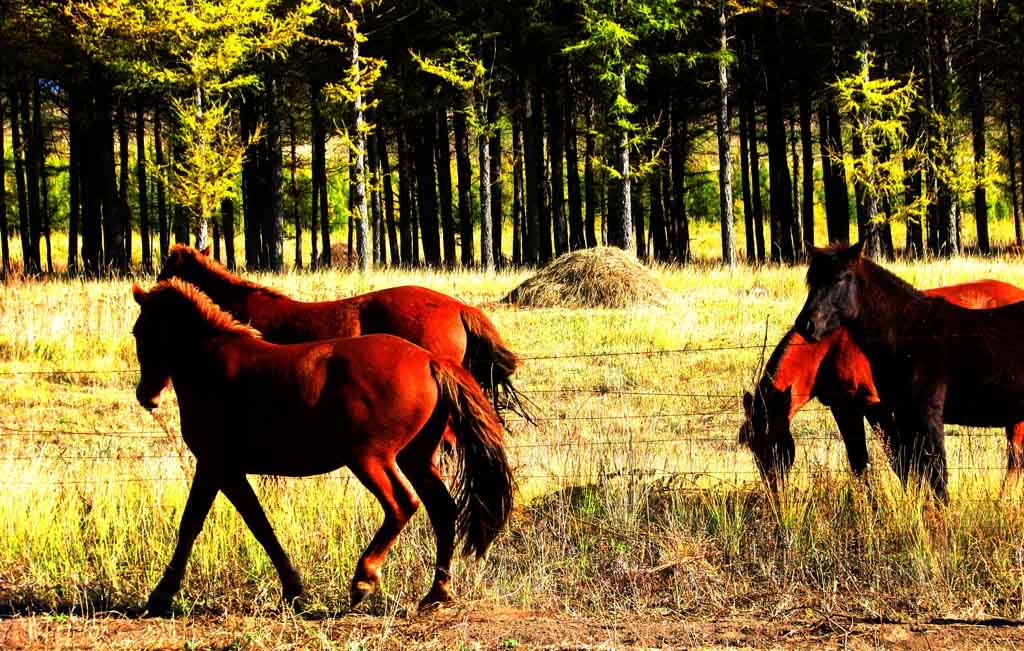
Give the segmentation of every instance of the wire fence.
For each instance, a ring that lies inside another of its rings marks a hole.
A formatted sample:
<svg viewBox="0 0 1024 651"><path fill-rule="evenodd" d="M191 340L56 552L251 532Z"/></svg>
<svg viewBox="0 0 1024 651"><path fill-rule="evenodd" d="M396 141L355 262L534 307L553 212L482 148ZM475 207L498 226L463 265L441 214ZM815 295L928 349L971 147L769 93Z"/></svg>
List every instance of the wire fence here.
<svg viewBox="0 0 1024 651"><path fill-rule="evenodd" d="M524 452L561 452L578 450L581 456L609 449L628 450L685 444L693 446L737 446L737 431L745 417L740 398L741 393L668 391L659 389L524 385L518 390L538 405L553 397L564 403L564 396L618 397L640 400L651 398L719 402L717 408L658 411L620 414L537 414L532 419L541 427L569 423L594 422L620 422L630 427L637 423L698 419L704 423L727 428L727 434L698 431L592 440L550 440L521 442L510 436L507 448ZM59 425L31 427L0 420L0 440L20 439L39 448L31 452L13 452L0 456L0 463L40 463L129 462L175 460L182 461L180 438L172 439L170 430L150 429L96 430L74 429ZM687 478L740 479L758 480L760 473L751 463L747 468L717 468L712 471L651 468L600 469L590 472L558 472L538 474L535 469L521 468L516 476L521 479L558 479L572 481L594 481L613 477L659 479ZM549 361L599 358L646 357L748 350L765 350L763 344L724 344L699 347L590 352L559 355L528 355L521 358L526 361ZM0 481L0 486L60 486L152 482L179 482L188 478L184 475L58 479L42 482ZM177 448L166 452L143 451L121 447L100 452L45 448L41 445L66 444L79 440L130 440L137 444L141 442L179 443ZM29 369L0 371L0 377L34 377L84 375L121 375L139 373L137 368L112 369ZM974 441L989 441L1006 436L1003 432L993 429L982 432L968 429L948 431L947 436L964 440L968 448L974 448ZM796 433L796 444L817 443L830 447L843 442L838 433ZM816 475L848 474L848 468L815 465L795 472ZM1006 471L1006 465L972 463L950 467L956 471ZM830 408L820 405L807 405L802 412L826 412ZM528 427L524 418L508 418L509 426Z"/></svg>

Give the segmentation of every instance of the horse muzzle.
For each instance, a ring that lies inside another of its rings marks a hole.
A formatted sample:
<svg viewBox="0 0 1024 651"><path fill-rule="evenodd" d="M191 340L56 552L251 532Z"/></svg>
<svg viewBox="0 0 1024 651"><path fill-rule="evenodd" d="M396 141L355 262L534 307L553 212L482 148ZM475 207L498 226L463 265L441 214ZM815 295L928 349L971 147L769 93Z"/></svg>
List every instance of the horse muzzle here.
<svg viewBox="0 0 1024 651"><path fill-rule="evenodd" d="M159 403L160 392L153 394L147 391L144 391L143 384L138 384L136 391L136 396L139 403L145 410L152 411L158 407Z"/></svg>

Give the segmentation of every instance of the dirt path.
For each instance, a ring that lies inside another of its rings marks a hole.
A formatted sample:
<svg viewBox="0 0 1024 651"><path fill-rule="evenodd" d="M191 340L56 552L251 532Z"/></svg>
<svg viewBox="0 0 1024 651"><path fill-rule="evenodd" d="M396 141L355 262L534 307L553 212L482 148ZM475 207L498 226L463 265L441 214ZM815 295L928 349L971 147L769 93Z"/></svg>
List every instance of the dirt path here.
<svg viewBox="0 0 1024 651"><path fill-rule="evenodd" d="M275 617L201 617L178 620L143 620L104 616L91 617L35 616L0 620L0 650L105 650L132 649L163 650L250 650L333 649L368 651L377 649L460 650L494 649L504 651L523 649L568 650L601 649L908 649L967 649L971 651L1024 648L1024 626L1000 622L976 623L871 624L825 619L770 622L732 617L718 621L686 621L654 614L608 619L567 617L549 613L482 608L458 608L434 615L397 618L350 615L310 622L285 613Z"/></svg>

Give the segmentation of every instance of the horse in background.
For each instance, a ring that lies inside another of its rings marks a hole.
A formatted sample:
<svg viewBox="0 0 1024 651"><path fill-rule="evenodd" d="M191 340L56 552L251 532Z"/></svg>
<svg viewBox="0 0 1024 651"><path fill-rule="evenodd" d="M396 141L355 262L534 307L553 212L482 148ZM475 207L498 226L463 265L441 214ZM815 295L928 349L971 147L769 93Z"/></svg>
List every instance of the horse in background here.
<svg viewBox="0 0 1024 651"><path fill-rule="evenodd" d="M814 397L830 409L844 442L850 467L856 476L862 476L868 464L864 419L881 435L893 462L891 451L903 442L891 443L900 433L893 420L892 415L879 398L868 360L845 328L840 327L817 342L809 342L792 328L776 346L754 391L744 395L745 421L740 430L739 442L751 448L763 477L773 487L787 475L795 455L794 441L791 431L791 420ZM994 280L981 280L927 290L923 294L939 297L966 308L987 309L1024 301L1024 290L1014 285ZM1016 483L1024 458L1024 422L1007 426L1007 476L1004 483ZM905 484L907 480L906 467L895 467Z"/></svg>
<svg viewBox="0 0 1024 651"><path fill-rule="evenodd" d="M439 357L454 360L464 366L491 397L497 407L505 407L529 421L531 417L510 378L520 363L518 356L507 347L493 323L481 310L439 292L419 286L405 286L383 289L344 299L321 302L296 301L275 290L241 278L231 273L204 253L187 245L177 244L171 247L158 278L159 282L176 277L196 286L237 319L256 328L267 341L284 344L372 334L390 334L414 343Z"/></svg>
<svg viewBox="0 0 1024 651"><path fill-rule="evenodd" d="M182 437L197 461L173 556L146 605L151 614L167 614L182 581L190 552L217 493L223 491L272 560L282 583L284 598L290 602L302 596L302 581L278 541L245 474L309 476L348 466L384 509L385 519L359 560L349 588L353 608L377 588L379 569L389 549L423 500L435 533L437 549L433 583L420 606L450 601L450 565L456 541L465 540L464 552L482 556L505 524L512 507L514 482L503 446L503 428L493 408L471 375L456 363L389 334L287 345L265 342L256 330L240 323L192 285L173 278L147 292L135 284L132 295L142 308L133 330L141 372L136 394L141 406L153 410L163 389L172 381L178 397ZM436 464L440 442L450 428L458 459L452 495L446 486Z"/></svg>
<svg viewBox="0 0 1024 651"><path fill-rule="evenodd" d="M861 243L853 246L837 245L812 251L807 277L808 295L794 328L806 340L818 343L842 325L868 359L879 398L891 411L900 436L895 438L892 454L897 468L913 469L919 477L926 478L940 499L947 499L947 476L944 423L993 428L1024 420L1024 339L1019 335L1024 318L1024 302L990 309L969 309L923 293L863 255Z"/></svg>

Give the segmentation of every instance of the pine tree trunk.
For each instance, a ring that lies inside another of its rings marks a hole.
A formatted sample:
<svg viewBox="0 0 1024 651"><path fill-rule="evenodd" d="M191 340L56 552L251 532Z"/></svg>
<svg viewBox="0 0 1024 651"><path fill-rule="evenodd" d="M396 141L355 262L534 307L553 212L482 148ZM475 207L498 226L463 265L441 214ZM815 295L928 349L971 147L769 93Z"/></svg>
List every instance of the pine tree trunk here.
<svg viewBox="0 0 1024 651"><path fill-rule="evenodd" d="M393 186L392 185L392 176L385 125L379 121L377 135L379 142L379 153L383 179L383 188L386 226L388 234L388 242L390 253L390 265L399 266L401 262L398 231L395 219Z"/></svg>
<svg viewBox="0 0 1024 651"><path fill-rule="evenodd" d="M553 228L555 255L561 255L569 251L569 245L565 211L565 196L563 172L564 146L563 136L564 122L561 99L558 89L548 89L545 97L547 120L548 166L550 170L551 191L550 210Z"/></svg>
<svg viewBox="0 0 1024 651"><path fill-rule="evenodd" d="M25 174L25 154L26 150L22 142L22 129L20 123L20 97L13 84L8 87L8 94L10 109L11 136L18 207L19 240L21 245L23 272L27 274L31 273L31 261L28 206L28 199Z"/></svg>
<svg viewBox="0 0 1024 651"><path fill-rule="evenodd" d="M472 175L470 163L468 135L465 112L466 108L455 110L453 114L458 197L458 214L461 249L461 264L466 267L471 267L474 262L473 226L471 203L471 179Z"/></svg>
<svg viewBox="0 0 1024 651"><path fill-rule="evenodd" d="M6 163L4 115L5 110L3 97L0 97L0 279L5 279L11 270L8 231L6 196ZM76 179L72 168L69 164L69 189L72 201L72 209L69 219L69 256L76 255L77 242L73 226L77 226L77 215L74 211L77 197ZM74 274L75 270L74 257L70 257L69 274ZM72 103L71 114L73 120L74 109Z"/></svg>
<svg viewBox="0 0 1024 651"><path fill-rule="evenodd" d="M771 90L767 93L766 110L767 143L770 175L770 203L772 243L770 256L772 260L791 263L795 260L791 226L794 221L791 182L787 159L786 132L783 113L783 79L779 69L782 65L778 16L776 10L771 10L766 21L763 41L767 86Z"/></svg>
<svg viewBox="0 0 1024 651"><path fill-rule="evenodd" d="M407 135L408 125L402 125L398 131L399 192L400 230L400 245L401 261L403 265L409 266L413 265L412 238L412 217L413 183L412 154Z"/></svg>
<svg viewBox="0 0 1024 651"><path fill-rule="evenodd" d="M289 162L290 180L289 186L290 206L295 234L294 263L294 270L300 270L303 266L302 241L302 220L299 205L299 193L296 176L297 172L297 159L296 126L294 114L290 112L288 117L289 129L289 140L290 158Z"/></svg>
<svg viewBox="0 0 1024 651"><path fill-rule="evenodd" d="M753 208L752 213L754 225L756 250L758 262L763 263L767 262L767 254L764 233L764 206L761 193L760 158L758 143L757 118L754 106L751 99L748 109L748 134L750 162L751 194Z"/></svg>
<svg viewBox="0 0 1024 651"><path fill-rule="evenodd" d="M814 188L813 139L811 125L811 103L809 91L805 88L801 92L799 110L800 133L802 160L802 208L801 213L803 222L802 227L802 243L809 248L815 246L814 227Z"/></svg>
<svg viewBox="0 0 1024 651"><path fill-rule="evenodd" d="M156 168L156 180L159 247L161 264L168 254L170 239L166 201L164 158L163 141L161 127L161 111L159 105L154 111L154 152Z"/></svg>
<svg viewBox="0 0 1024 651"><path fill-rule="evenodd" d="M802 249L802 218L800 202L796 188L800 185L799 166L799 159L797 151L797 144L796 127L791 118L789 125L789 139L791 156L792 174L792 186L793 190L792 199L792 213L794 218L791 224L791 235L793 243L795 257L800 257Z"/></svg>
<svg viewBox="0 0 1024 651"><path fill-rule="evenodd" d="M130 266L132 256L132 231L128 184L130 174L129 165L129 141L130 137L127 113L124 106L125 100L122 96L117 109L117 120L119 155L118 213L124 241L124 256L121 270L125 274Z"/></svg>
<svg viewBox="0 0 1024 651"><path fill-rule="evenodd" d="M975 46L972 58L970 77L971 89L970 94L972 129L972 140L974 159L974 201L977 241L980 252L987 255L990 251L987 196L984 178L985 174L984 169L986 154L985 115L984 96L982 86L983 75L980 43L982 36L982 0L976 0L975 30Z"/></svg>
<svg viewBox="0 0 1024 651"><path fill-rule="evenodd" d="M632 188L631 197L631 214L635 229L634 232L636 249L635 254L639 260L647 260L647 243L645 229L645 219L643 207L642 186L637 185Z"/></svg>
<svg viewBox="0 0 1024 651"><path fill-rule="evenodd" d="M831 176L827 181L831 186L832 207L827 209L827 227L829 242L850 242L850 232L849 194L843 161L844 148L841 127L841 119L834 99L830 98L826 100L828 114L827 118L828 126L827 149L830 161L829 171Z"/></svg>
<svg viewBox="0 0 1024 651"><path fill-rule="evenodd" d="M436 148L435 155L437 170L444 257L444 263L447 268L455 268L458 263L456 240L456 229L454 224L451 167L451 151L450 134L448 125L447 108L437 110Z"/></svg>
<svg viewBox="0 0 1024 651"><path fill-rule="evenodd" d="M83 156L79 166L80 195L82 202L82 243L81 254L84 272L89 276L96 277L100 274L103 265L101 201L102 170L99 165L91 164ZM82 87L81 101L77 104L81 110L81 152L102 152L102 142L98 125L95 71Z"/></svg>
<svg viewBox="0 0 1024 651"><path fill-rule="evenodd" d="M141 104L136 109L135 131L137 156L136 166L138 194L139 220L141 243L141 258L142 268L145 273L151 273L153 269L148 202L145 142L145 114Z"/></svg>
<svg viewBox="0 0 1024 651"><path fill-rule="evenodd" d="M496 95L490 95L488 102L488 122L492 127L493 132L490 141L490 171L492 192L491 196L492 256L496 267L500 268L504 266L502 247L502 239L504 223L503 215L502 144L502 133L498 123L499 117L499 110L498 99Z"/></svg>
<svg viewBox="0 0 1024 651"><path fill-rule="evenodd" d="M230 197L226 197L221 200L220 211L225 243L225 259L227 268L233 272L236 268L236 261L234 245L235 236L234 221L234 202Z"/></svg>
<svg viewBox="0 0 1024 651"><path fill-rule="evenodd" d="M628 251L633 248L633 228L631 210L631 197L630 164L628 134L623 128L615 126L613 130L613 151L612 166L616 174L611 184L608 220L608 244ZM620 97L627 97L626 74L624 67L618 71L618 92Z"/></svg>
<svg viewBox="0 0 1024 651"><path fill-rule="evenodd" d="M720 219L722 245L722 257L724 265L735 266L737 262L735 241L732 182L731 138L730 119L728 105L728 38L725 8L725 0L719 0L719 35L718 84L719 88L718 109L716 116L716 130L718 143L719 175Z"/></svg>
<svg viewBox="0 0 1024 651"><path fill-rule="evenodd" d="M40 200L39 222L38 226L45 241L46 251L46 269L49 274L53 274L52 251L50 232L50 216L48 178L46 161L47 151L42 119L41 114L41 100L39 90L39 81L33 84L32 98L34 150L36 154L38 169ZM37 266L42 269L41 261L37 259ZM36 249L38 255L38 245Z"/></svg>
<svg viewBox="0 0 1024 651"><path fill-rule="evenodd" d="M598 245L596 233L596 219L598 196L593 163L596 152L596 138L593 126L593 118L594 108L592 100L588 100L585 113L586 117L584 176L584 187L585 205L584 226L585 246L592 249Z"/></svg>
<svg viewBox="0 0 1024 651"><path fill-rule="evenodd" d="M944 15L933 15L933 10L930 6L926 12L928 23L930 62L929 66L933 113L940 118L951 118L952 85L953 81L952 59L949 44L948 22ZM934 185L936 226L935 245L937 255L954 256L959 254L959 244L957 234L957 216L955 212L955 195L944 175L933 175L931 180ZM944 144L936 149L933 156L940 168L954 170L952 138L947 129L933 133L932 140L936 142L941 140ZM934 10L941 12L941 7Z"/></svg>
<svg viewBox="0 0 1024 651"><path fill-rule="evenodd" d="M680 263L688 263L690 259L689 225L686 207L686 185L685 176L689 145L689 131L688 122L680 98L677 94L673 99L671 114L671 147L670 154L671 176L671 216L670 223L674 224L675 234L673 245L674 255Z"/></svg>
<svg viewBox="0 0 1024 651"><path fill-rule="evenodd" d="M284 235L284 214L282 196L282 155L280 142L281 134L281 123L277 104L278 84L276 74L268 67L264 74L265 110L267 166L266 170L267 216L267 230L268 240L265 244L268 253L267 262L272 271L279 273L284 269L283 239Z"/></svg>
<svg viewBox="0 0 1024 651"><path fill-rule="evenodd" d="M651 203L650 212L650 226L653 257L659 261L667 261L669 257L664 219L665 215L662 188L664 178L663 171L659 168L650 176L649 181Z"/></svg>
<svg viewBox="0 0 1024 651"><path fill-rule="evenodd" d="M322 95L322 84L313 85L311 103L313 138L313 157L315 168L312 172L316 179L314 192L318 195L317 204L311 212L311 229L315 234L319 229L320 245L320 252L318 260L318 266L331 267L332 261L330 231L330 212L328 201L326 147L326 129L321 109ZM311 248L311 255L316 258L315 252L317 248L314 244Z"/></svg>
<svg viewBox="0 0 1024 651"><path fill-rule="evenodd" d="M570 250L578 250L585 247L585 232L583 213L583 201L580 189L578 150L578 137L576 123L576 96L573 90L571 75L571 71L567 71L564 77L563 88L567 89L568 95L564 104L564 122L568 209L569 246Z"/></svg>
<svg viewBox="0 0 1024 651"><path fill-rule="evenodd" d="M386 250L384 242L384 234L380 187L381 181L380 164L378 150L378 140L375 132L367 137L367 162L368 166L367 177L369 181L369 203L371 219L371 234L373 261L374 266L382 267L386 265Z"/></svg>
<svg viewBox="0 0 1024 651"><path fill-rule="evenodd" d="M542 118L539 114L540 110L537 93L531 82L524 82L524 144L526 192L526 214L524 240L524 264L532 265L547 261L551 257L543 258L541 251L541 214L544 209L544 180Z"/></svg>
<svg viewBox="0 0 1024 651"><path fill-rule="evenodd" d="M513 176L513 207L512 211L513 223L513 244L512 261L514 265L522 265L524 261L523 233L525 221L524 190L524 154L523 150L521 120L518 116L514 116L512 122Z"/></svg>
<svg viewBox="0 0 1024 651"><path fill-rule="evenodd" d="M119 270L123 268L124 254L124 235L121 228L122 222L117 199L117 183L113 147L113 116L109 86L105 82L99 91L97 106L101 147L97 153L102 161L102 199L104 234L104 249L106 253L106 265L108 269Z"/></svg>
<svg viewBox="0 0 1024 651"><path fill-rule="evenodd" d="M492 272L495 266L493 252L491 213L491 166L489 141L487 132L490 126L485 117L485 126L477 136L479 177L480 221L481 235L480 239L481 255L481 265L485 271ZM487 116L486 101L481 95L476 98L478 115Z"/></svg>
<svg viewBox="0 0 1024 651"><path fill-rule="evenodd" d="M415 253L419 241L415 233L417 227L422 238L424 262L429 266L439 267L441 263L441 246L439 234L434 158L434 118L432 114L428 114L420 119L416 142L416 157L415 164L417 179L417 199L414 220L415 224L413 236L414 258L419 258ZM473 241L470 237L470 248Z"/></svg>
<svg viewBox="0 0 1024 651"><path fill-rule="evenodd" d="M1008 171L1012 209L1015 231L1015 241L1018 246L1024 245L1024 225L1022 225L1021 214L1019 209L1016 174L1015 150L1013 137L1012 118L1009 108L1007 108L1004 117L1006 130L1008 163ZM2 124L2 119L0 119L0 124Z"/></svg>
<svg viewBox="0 0 1024 651"><path fill-rule="evenodd" d="M748 264L754 264L757 260L757 252L754 233L753 206L751 197L749 157L749 131L745 101L739 110L739 129L742 197L744 212L745 242L746 256Z"/></svg>
<svg viewBox="0 0 1024 651"><path fill-rule="evenodd" d="M22 90L21 102L23 142L25 150L24 163L28 201L28 213L29 217L28 230L29 238L27 250L26 274L37 274L41 272L39 244L41 226L39 184L39 164L41 143L30 119L30 112L35 103L32 98L38 98L38 81L33 79L32 84L36 91L29 90L28 83Z"/></svg>
<svg viewBox="0 0 1024 651"><path fill-rule="evenodd" d="M912 258L920 258L924 256L925 250L924 245L923 224L924 216L923 211L913 209L913 213L908 217L906 223L906 254ZM904 207L917 207L922 191L922 173L920 167L920 160L916 157L908 157L903 166L910 172L904 188ZM909 142L916 142L922 134L922 118L919 110L914 110L910 117L907 137Z"/></svg>
<svg viewBox="0 0 1024 651"><path fill-rule="evenodd" d="M310 178L310 219L309 223L310 237L310 270L315 269L320 265L319 240L321 235L319 226L320 218L319 202L320 198L320 163L321 149L317 144L322 140L318 85L314 83L311 87L310 102L311 117L310 122L311 141Z"/></svg>
<svg viewBox="0 0 1024 651"><path fill-rule="evenodd" d="M362 100L362 93L358 86L360 82L359 39L354 38L351 47L351 68L356 84L353 105L355 119L354 132L351 137L355 145L354 160L354 184L355 194L354 201L357 235L356 239L357 265L361 272L366 273L372 268L373 258L372 244L370 235L366 187L366 171L365 156L367 145Z"/></svg>
<svg viewBox="0 0 1024 651"><path fill-rule="evenodd" d="M242 167L242 184L244 247L246 268L250 270L259 270L260 251L262 247L260 235L257 187L260 183L258 178L259 170L259 154L262 144L257 142L249 145ZM241 137L243 142L248 143L254 133L257 122L255 98L249 96L243 100L240 110ZM314 152L316 146L314 137Z"/></svg>

